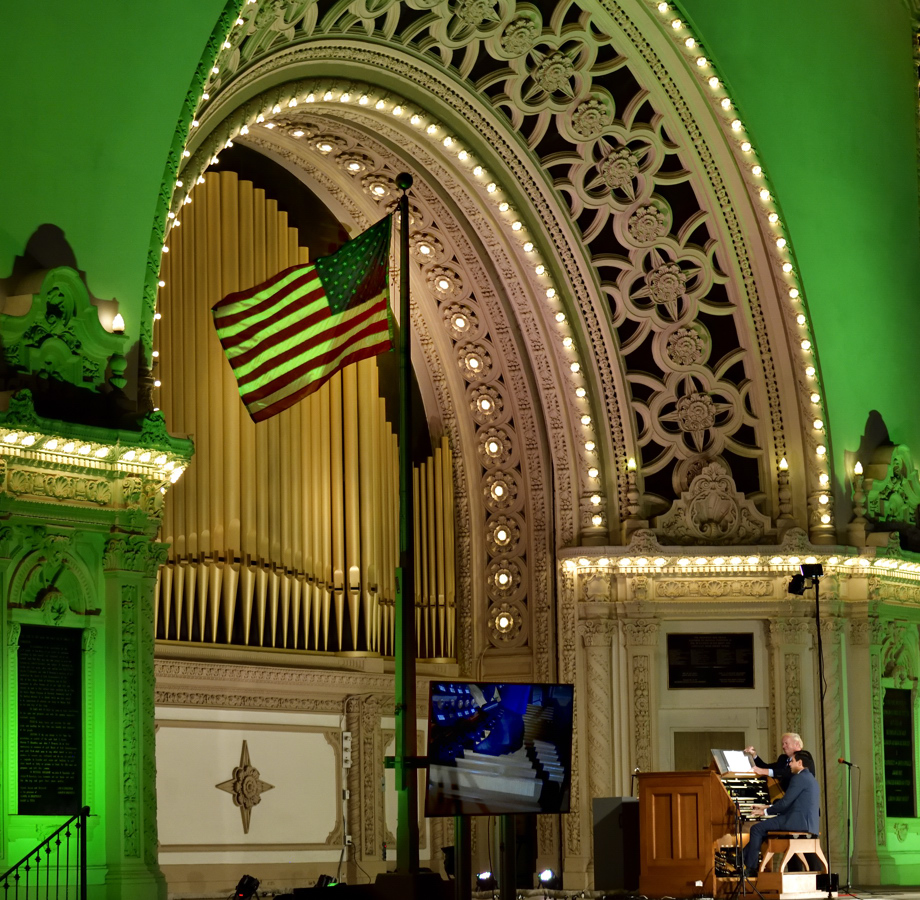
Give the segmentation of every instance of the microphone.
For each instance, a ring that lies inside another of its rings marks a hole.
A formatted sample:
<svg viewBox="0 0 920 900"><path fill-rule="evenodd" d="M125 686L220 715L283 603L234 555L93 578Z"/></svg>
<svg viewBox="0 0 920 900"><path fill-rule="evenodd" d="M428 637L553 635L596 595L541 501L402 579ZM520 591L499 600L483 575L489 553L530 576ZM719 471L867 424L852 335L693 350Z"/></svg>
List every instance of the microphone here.
<svg viewBox="0 0 920 900"><path fill-rule="evenodd" d="M841 757L837 759L838 763L843 764L849 767L854 767L859 768L858 765L845 759Z"/></svg>

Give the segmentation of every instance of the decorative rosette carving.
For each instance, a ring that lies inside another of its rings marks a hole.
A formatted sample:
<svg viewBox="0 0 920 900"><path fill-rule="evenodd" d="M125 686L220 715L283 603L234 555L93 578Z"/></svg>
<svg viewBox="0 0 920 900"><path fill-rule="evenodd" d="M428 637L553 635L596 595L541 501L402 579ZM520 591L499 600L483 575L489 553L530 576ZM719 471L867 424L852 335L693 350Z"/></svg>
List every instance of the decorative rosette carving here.
<svg viewBox="0 0 920 900"><path fill-rule="evenodd" d="M501 421L505 418L506 406L503 393L494 382L488 385L476 385L468 389L467 395L471 414L478 425L487 425Z"/></svg>
<svg viewBox="0 0 920 900"><path fill-rule="evenodd" d="M487 623L491 641L496 646L515 646L523 643L527 633L525 627L526 620L523 608L517 603L513 601L503 601L490 606Z"/></svg>
<svg viewBox="0 0 920 900"><path fill-rule="evenodd" d="M468 381L479 381L488 380L492 377L493 365L492 356L488 349L480 342L460 344L455 348L458 363L462 375Z"/></svg>
<svg viewBox="0 0 920 900"><path fill-rule="evenodd" d="M477 436L478 451L481 462L487 468L509 465L516 457L514 445L511 434L507 428L503 426L483 428Z"/></svg>
<svg viewBox="0 0 920 900"><path fill-rule="evenodd" d="M477 337L481 331L481 323L477 311L467 304L452 302L441 305L440 311L444 322L450 334L454 341L468 340Z"/></svg>
<svg viewBox="0 0 920 900"><path fill-rule="evenodd" d="M490 555L497 556L502 554L513 555L517 554L521 543L522 531L522 524L519 517L511 515L497 515L489 517L486 526L486 535L487 545Z"/></svg>
<svg viewBox="0 0 920 900"><path fill-rule="evenodd" d="M502 512L514 509L518 504L519 487L512 472L496 470L487 473L482 480L483 493L486 505L489 510Z"/></svg>
<svg viewBox="0 0 920 900"><path fill-rule="evenodd" d="M497 599L507 599L513 597L520 591L522 584L522 564L521 560L504 557L493 560L487 568L486 578L489 595Z"/></svg>

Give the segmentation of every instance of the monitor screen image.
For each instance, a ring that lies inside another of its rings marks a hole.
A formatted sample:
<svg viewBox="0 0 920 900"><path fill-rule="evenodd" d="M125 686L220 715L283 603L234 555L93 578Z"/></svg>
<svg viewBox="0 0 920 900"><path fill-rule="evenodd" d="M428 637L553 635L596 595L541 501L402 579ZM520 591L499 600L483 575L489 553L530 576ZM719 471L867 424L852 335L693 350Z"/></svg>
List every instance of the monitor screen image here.
<svg viewBox="0 0 920 900"><path fill-rule="evenodd" d="M559 684L474 683L433 681L430 685L426 816L568 813L570 801L573 706L573 685Z"/></svg>

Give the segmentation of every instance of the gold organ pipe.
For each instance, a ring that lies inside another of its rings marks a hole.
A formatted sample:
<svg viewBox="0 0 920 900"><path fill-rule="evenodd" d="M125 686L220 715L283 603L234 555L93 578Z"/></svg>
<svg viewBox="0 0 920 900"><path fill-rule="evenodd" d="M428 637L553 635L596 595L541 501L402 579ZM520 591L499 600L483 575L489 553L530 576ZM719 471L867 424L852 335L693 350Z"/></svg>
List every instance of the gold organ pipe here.
<svg viewBox="0 0 920 900"><path fill-rule="evenodd" d="M332 472L331 447L327 440L322 440L321 445L321 458L320 462L321 478L320 492L322 507L322 514L320 531L322 568L316 573L322 580L322 624L323 650L328 649L329 628L333 586L332 577L332 487L330 480ZM320 398L319 428L322 435L328 436L330 432L331 417L330 413L331 381L324 384L317 392Z"/></svg>
<svg viewBox="0 0 920 900"><path fill-rule="evenodd" d="M344 486L345 573L344 586L347 596L351 643L351 650L359 647L359 633L361 598L361 566L359 474L358 371L353 364L342 371L342 419Z"/></svg>
<svg viewBox="0 0 920 900"><path fill-rule="evenodd" d="M161 639L317 650L355 649L392 655L398 526L398 443L379 391L377 360L363 360L291 409L256 427L246 414L213 329L209 307L226 294L257 284L281 269L310 258L275 202L232 173L210 173L182 211L182 225L169 233L170 254L164 255L155 340L160 355L154 365L162 383L156 398L172 430L194 435L197 453L187 473L169 493L161 536L172 545L166 567L158 576L155 617ZM417 576L416 617L421 653L438 659L453 654L454 631L452 466L445 439L416 474Z"/></svg>
<svg viewBox="0 0 920 900"><path fill-rule="evenodd" d="M330 437L330 484L332 515L332 588L335 605L337 636L337 649L342 649L343 645L345 571L344 489L342 391L342 373L338 373L329 380L330 396L330 416L328 433Z"/></svg>

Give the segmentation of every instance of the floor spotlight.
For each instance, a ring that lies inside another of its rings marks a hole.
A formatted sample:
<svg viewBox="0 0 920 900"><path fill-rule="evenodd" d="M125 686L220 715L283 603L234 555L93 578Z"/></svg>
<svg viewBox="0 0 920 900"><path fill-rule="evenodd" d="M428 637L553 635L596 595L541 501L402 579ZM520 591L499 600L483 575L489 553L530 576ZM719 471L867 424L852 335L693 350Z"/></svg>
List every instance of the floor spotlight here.
<svg viewBox="0 0 920 900"><path fill-rule="evenodd" d="M476 875L476 882L477 890L494 890L497 884L492 872L488 871L482 871Z"/></svg>
<svg viewBox="0 0 920 900"><path fill-rule="evenodd" d="M801 574L798 574L791 577L788 587L788 593L796 595L803 595L806 587L805 582L805 576Z"/></svg>
<svg viewBox="0 0 920 900"><path fill-rule="evenodd" d="M315 887L329 887L336 886L340 883L332 876L324 874L318 877Z"/></svg>
<svg viewBox="0 0 920 900"><path fill-rule="evenodd" d="M244 875L239 881L234 893L234 900L251 900L257 892L260 882L258 879L248 875Z"/></svg>
<svg viewBox="0 0 920 900"><path fill-rule="evenodd" d="M544 890L557 890L561 889L561 878L553 869L547 868L537 873L538 881Z"/></svg>

